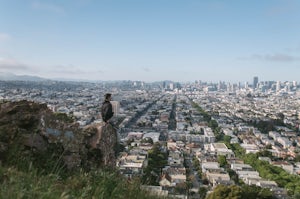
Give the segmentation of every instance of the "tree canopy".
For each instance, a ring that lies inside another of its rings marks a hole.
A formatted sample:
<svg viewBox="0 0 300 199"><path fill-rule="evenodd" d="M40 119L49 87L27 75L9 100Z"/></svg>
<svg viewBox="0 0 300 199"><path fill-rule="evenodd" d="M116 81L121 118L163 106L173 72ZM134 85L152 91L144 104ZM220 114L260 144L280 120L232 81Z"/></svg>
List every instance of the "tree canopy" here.
<svg viewBox="0 0 300 199"><path fill-rule="evenodd" d="M154 185L158 185L158 181L161 169L167 164L167 153L162 151L161 149L161 145L157 142L152 146L152 148L148 153L148 165L144 170L144 174L142 179L143 183L143 184Z"/></svg>
<svg viewBox="0 0 300 199"><path fill-rule="evenodd" d="M213 192L208 195L207 199L240 199L244 198L251 199L272 199L274 198L271 191L267 189L265 189L252 185L251 186L247 185L240 186L234 185L229 186L223 185L218 185L213 191Z"/></svg>

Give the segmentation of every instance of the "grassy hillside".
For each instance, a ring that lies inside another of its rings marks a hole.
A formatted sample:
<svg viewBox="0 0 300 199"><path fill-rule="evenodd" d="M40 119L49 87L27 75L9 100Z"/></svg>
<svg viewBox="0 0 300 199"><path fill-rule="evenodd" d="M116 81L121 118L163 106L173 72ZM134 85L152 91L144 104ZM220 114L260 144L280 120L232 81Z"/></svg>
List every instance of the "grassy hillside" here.
<svg viewBox="0 0 300 199"><path fill-rule="evenodd" d="M116 171L102 170L95 170L87 172L81 171L74 172L73 174L61 176L59 173L55 174L56 173L43 174L43 172L29 166L26 172L14 167L10 167L0 166L0 198L7 199L12 199L25 198L32 199L36 198L40 199L73 198L86 198L88 199L93 198L110 199L108 198L117 199L126 199L124 198L133 199L153 199L159 197L151 196L139 188L139 181L137 180L129 181L125 180L122 176L118 175Z"/></svg>
<svg viewBox="0 0 300 199"><path fill-rule="evenodd" d="M27 101L21 101L19 102L8 102L0 103L0 199L54 199L58 198L75 199L80 198L85 199L128 199L148 199L157 198L140 189L140 184L138 179L129 181L119 174L117 170L107 169L108 165L102 164L103 153L108 151L101 151L101 146L98 148L92 146L93 136L98 129L93 127L86 129L81 129L75 124L64 114L56 114L49 110L46 105Z"/></svg>

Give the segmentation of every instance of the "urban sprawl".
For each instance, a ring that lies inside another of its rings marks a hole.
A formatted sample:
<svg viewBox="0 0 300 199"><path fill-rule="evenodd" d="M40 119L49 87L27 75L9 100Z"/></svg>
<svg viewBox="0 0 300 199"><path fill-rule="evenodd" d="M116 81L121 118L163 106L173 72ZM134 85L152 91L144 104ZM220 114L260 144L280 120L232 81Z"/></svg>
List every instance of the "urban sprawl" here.
<svg viewBox="0 0 300 199"><path fill-rule="evenodd" d="M276 198L288 198L293 195L300 192L300 139L299 135L300 113L300 86L297 82L261 81L254 77L253 82L236 84L223 82L211 83L196 81L192 83L180 83L169 81L150 83L139 81L122 81L93 83L83 82L45 81L38 82L30 81L0 81L0 101L8 100L12 101L29 100L41 103L46 103L51 110L67 114L73 117L82 127L95 123L101 122L100 109L105 93L112 93L114 114L113 122L117 125L119 139L122 144L123 148L118 157L116 166L121 173L129 179L140 177L144 188L159 195L181 198L193 197L198 198L200 194L213 192L214 188L220 184L226 186L243 184L252 185L270 190Z"/></svg>

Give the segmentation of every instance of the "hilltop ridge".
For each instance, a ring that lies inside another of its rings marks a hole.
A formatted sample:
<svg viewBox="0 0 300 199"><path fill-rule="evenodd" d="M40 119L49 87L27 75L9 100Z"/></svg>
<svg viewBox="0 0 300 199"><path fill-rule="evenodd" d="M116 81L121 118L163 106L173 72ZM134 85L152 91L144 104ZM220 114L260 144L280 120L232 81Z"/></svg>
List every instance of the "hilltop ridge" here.
<svg viewBox="0 0 300 199"><path fill-rule="evenodd" d="M33 102L23 100L18 102L3 102L0 106L0 148L1 160L3 164L9 164L9 161L30 157L34 164L39 165L46 165L48 156L58 158L61 165L67 169L84 168L89 169L90 167L111 166L115 163L115 157L110 157L110 162L105 161L105 156L109 149L104 149L102 145L109 145L112 151L114 150L117 140L116 132L111 128L101 129L102 124L88 126L84 128L80 128L78 123L75 123L71 117L61 113L54 113L48 108L46 104L40 104ZM109 153L115 153L115 150ZM14 153L10 152L14 149Z"/></svg>
<svg viewBox="0 0 300 199"><path fill-rule="evenodd" d="M102 124L92 125L82 128L69 117L65 114L55 113L48 109L46 104L41 104L25 100L16 102L0 102L0 198L109 198L152 199L160 197L150 195L139 187L140 183L138 179L129 181L122 177L114 167L117 139L115 130L109 125L103 126Z"/></svg>

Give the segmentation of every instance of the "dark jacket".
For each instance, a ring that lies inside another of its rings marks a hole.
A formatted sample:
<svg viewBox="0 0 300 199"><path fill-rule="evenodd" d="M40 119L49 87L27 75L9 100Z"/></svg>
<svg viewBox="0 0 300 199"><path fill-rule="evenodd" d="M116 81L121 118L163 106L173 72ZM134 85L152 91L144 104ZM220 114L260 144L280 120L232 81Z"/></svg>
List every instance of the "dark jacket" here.
<svg viewBox="0 0 300 199"><path fill-rule="evenodd" d="M105 123L106 122L113 117L114 112L112 110L112 104L108 101L104 101L101 108L101 113L102 119Z"/></svg>

